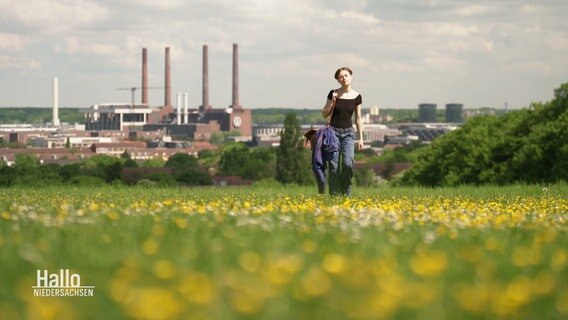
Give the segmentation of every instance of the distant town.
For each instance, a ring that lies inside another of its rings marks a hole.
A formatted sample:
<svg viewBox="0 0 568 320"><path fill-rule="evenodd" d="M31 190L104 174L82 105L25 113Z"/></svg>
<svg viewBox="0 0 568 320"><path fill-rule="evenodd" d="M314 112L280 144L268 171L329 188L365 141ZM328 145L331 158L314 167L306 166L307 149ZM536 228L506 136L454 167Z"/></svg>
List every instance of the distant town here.
<svg viewBox="0 0 568 320"><path fill-rule="evenodd" d="M96 155L120 156L127 153L133 161L143 161L158 157L166 160L174 154L181 153L197 156L200 151L216 149L218 136L245 144L250 147L274 147L279 145L280 135L284 127L282 122L286 114L292 112L296 113L304 130L324 126L320 110L268 109L249 109L242 106L239 100L238 63L238 44L233 44L232 82L232 104L222 108L214 108L209 104L208 61L207 45L203 45L202 103L198 108L190 110L186 93L176 93L174 102L171 91L169 47L165 47L165 61L164 88L164 104L160 106L148 105L148 92L155 87L148 86L147 58L147 48L142 49L142 74L140 87L118 88L132 92L131 103L111 104L95 104L86 109L74 108L59 108L59 87L57 78L53 78L53 101L50 117L45 117L46 108L23 108L18 110L28 114L22 120L11 120L9 113L12 109L0 109L0 114L9 115L0 118L0 158L8 167L14 164L16 153L27 153L35 155L42 164L49 163L65 164L80 161ZM379 153L384 148L393 148L415 142L429 143L444 133L458 129L466 118L482 114L494 114L507 111L488 108L466 110L461 103L446 103L443 109L432 103L422 103L413 110L380 109L376 107L363 108L362 113L364 143ZM64 112L69 121L61 121L60 112ZM135 102L137 93L140 93L140 103Z"/></svg>

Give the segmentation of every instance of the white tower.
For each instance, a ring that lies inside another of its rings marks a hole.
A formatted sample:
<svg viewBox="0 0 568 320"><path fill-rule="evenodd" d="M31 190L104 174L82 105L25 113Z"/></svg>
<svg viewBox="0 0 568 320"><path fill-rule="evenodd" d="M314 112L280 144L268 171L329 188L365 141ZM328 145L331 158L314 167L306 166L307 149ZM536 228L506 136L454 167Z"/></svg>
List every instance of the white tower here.
<svg viewBox="0 0 568 320"><path fill-rule="evenodd" d="M182 94L178 92L176 97L177 99L176 103L177 105L176 120L176 124L179 125L181 124L182 114L181 115L182 99Z"/></svg>
<svg viewBox="0 0 568 320"><path fill-rule="evenodd" d="M58 83L58 78L54 76L53 81L53 97L52 118L52 125L55 126L59 126L60 124L58 108L59 108Z"/></svg>
<svg viewBox="0 0 568 320"><path fill-rule="evenodd" d="M189 123L188 118L188 114L189 98L188 93L184 93L183 96L183 102L184 100L183 107L184 108L183 111L184 118L183 121L184 121L183 123L187 124Z"/></svg>

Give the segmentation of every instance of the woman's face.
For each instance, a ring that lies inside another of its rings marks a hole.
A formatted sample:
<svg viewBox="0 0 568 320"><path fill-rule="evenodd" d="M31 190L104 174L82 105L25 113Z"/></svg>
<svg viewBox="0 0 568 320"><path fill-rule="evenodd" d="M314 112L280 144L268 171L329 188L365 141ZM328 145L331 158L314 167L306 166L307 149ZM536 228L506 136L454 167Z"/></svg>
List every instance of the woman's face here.
<svg viewBox="0 0 568 320"><path fill-rule="evenodd" d="M346 70L342 70L338 75L337 80L342 86L346 86L350 84L351 83L352 75Z"/></svg>

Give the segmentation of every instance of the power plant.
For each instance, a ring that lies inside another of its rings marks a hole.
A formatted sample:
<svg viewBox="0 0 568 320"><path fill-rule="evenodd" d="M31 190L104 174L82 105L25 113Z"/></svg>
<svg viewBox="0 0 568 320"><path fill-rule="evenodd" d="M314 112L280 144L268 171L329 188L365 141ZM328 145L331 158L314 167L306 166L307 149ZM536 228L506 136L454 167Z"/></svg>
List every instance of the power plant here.
<svg viewBox="0 0 568 320"><path fill-rule="evenodd" d="M202 63L202 103L197 109L189 109L188 93L177 93L176 100L176 108L172 105L170 47L165 47L164 78L164 106L152 107L148 105L148 92L149 88L147 53L147 48L142 49L141 103L137 104L133 101L129 104L101 104L91 106L87 113L86 130L129 130L129 137L136 137L137 132L146 131L164 130L174 138L187 138L197 140L208 140L213 132L222 131L237 131L243 136L251 137L252 133L252 123L251 110L242 108L239 102L238 65L238 45L233 43L232 70L232 104L226 108L213 108L209 103L209 85L208 46L203 44ZM131 88L134 96L135 88Z"/></svg>
<svg viewBox="0 0 568 320"><path fill-rule="evenodd" d="M172 87L170 47L164 47L164 69L163 86L151 86L148 69L148 48L142 48L140 86L116 88L131 93L131 103L96 104L79 111L85 114L85 125L61 123L59 116L59 78L52 78L52 120L49 125L37 126L16 124L12 125L0 125L0 141L30 145L37 154L39 148L55 149L46 151L41 161L77 161L98 154L120 156L127 150L132 159L143 160L159 157L166 159L177 151L196 155L201 150L210 150L216 147L210 143L213 132L238 132L240 136L236 141L245 141L252 146L278 145L283 124L252 124L252 111L242 107L239 98L239 67L238 44L232 46L232 81L230 106L215 107L210 104L209 69L209 47L205 44L202 48L202 94L200 104L190 108L189 93L180 91L172 98ZM420 103L418 107L418 123L396 123L387 125L378 125L379 107L371 108L363 129L364 140L369 142L378 141L385 144L404 144L413 141L430 142L440 135L457 128L463 123L463 105L458 103L446 103L446 123L437 123L437 105L433 103ZM163 105L151 106L149 102L150 90L163 90ZM14 153L0 155L9 164L14 162ZM81 152L59 150L68 148Z"/></svg>

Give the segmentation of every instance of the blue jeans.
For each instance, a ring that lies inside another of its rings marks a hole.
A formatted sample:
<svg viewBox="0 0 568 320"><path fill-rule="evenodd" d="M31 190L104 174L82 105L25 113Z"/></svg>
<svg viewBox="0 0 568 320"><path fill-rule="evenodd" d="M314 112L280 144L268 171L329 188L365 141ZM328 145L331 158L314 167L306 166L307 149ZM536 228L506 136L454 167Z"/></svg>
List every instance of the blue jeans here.
<svg viewBox="0 0 568 320"><path fill-rule="evenodd" d="M334 153L332 158L329 162L329 189L330 195L342 195L351 196L354 159L354 152L355 132L353 128L334 128L334 131L339 140L340 145L339 152Z"/></svg>

